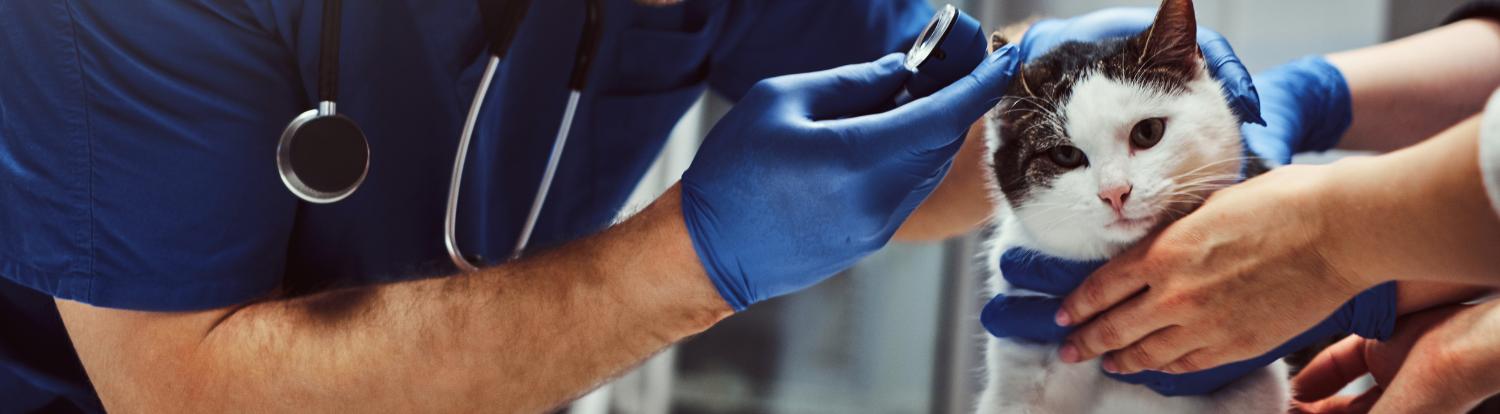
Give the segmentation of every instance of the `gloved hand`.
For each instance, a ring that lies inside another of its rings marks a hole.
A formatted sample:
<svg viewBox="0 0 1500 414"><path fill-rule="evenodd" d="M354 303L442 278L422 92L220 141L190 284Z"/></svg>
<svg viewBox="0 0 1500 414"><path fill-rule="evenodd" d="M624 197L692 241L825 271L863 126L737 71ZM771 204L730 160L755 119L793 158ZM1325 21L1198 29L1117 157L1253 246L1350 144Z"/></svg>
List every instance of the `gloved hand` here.
<svg viewBox="0 0 1500 414"><path fill-rule="evenodd" d="M990 54L971 74L938 92L883 112L874 113L890 104L910 74L902 68L903 54L892 54L872 63L851 65L820 72L777 77L759 82L712 130L681 181L682 211L692 242L713 284L736 312L765 299L799 290L820 281L885 245L900 225L941 181L970 124L998 102L1019 62L1013 47Z"/></svg>
<svg viewBox="0 0 1500 414"><path fill-rule="evenodd" d="M1066 41L1082 41L1087 42L1134 36L1152 25L1157 11L1153 8L1110 8L1067 19L1048 19L1037 22L1027 30L1020 43L1022 61L1029 61L1044 54ZM1216 32L1200 26L1196 37L1209 71L1222 85L1233 111L1243 123L1266 124L1261 117L1261 102L1250 75L1224 37Z"/></svg>
<svg viewBox="0 0 1500 414"><path fill-rule="evenodd" d="M1063 296L1075 289L1093 271L1104 265L1105 261L1073 261L1022 249L1012 249L1001 254L999 267L1005 280L1015 287L1054 296L1030 295L1021 296L999 295L986 304L981 313L981 321L989 332L997 337L1035 343L1060 344L1074 328L1058 326L1053 317L1061 306ZM1361 293L1347 302L1319 324L1261 356L1183 375L1149 371L1124 375L1105 373L1111 377L1125 382L1144 385L1163 395L1201 395L1213 392L1252 371L1311 344L1335 335L1351 333L1378 340L1388 338L1395 327L1395 283L1387 283Z"/></svg>
<svg viewBox="0 0 1500 414"><path fill-rule="evenodd" d="M1333 148L1348 129L1352 120L1351 96L1347 82L1340 71L1321 57L1311 56L1283 65L1262 73L1256 77L1262 99L1262 114L1267 122L1263 126L1243 125L1242 132L1250 149L1262 157L1284 164L1289 163L1293 154L1306 151L1321 151Z"/></svg>

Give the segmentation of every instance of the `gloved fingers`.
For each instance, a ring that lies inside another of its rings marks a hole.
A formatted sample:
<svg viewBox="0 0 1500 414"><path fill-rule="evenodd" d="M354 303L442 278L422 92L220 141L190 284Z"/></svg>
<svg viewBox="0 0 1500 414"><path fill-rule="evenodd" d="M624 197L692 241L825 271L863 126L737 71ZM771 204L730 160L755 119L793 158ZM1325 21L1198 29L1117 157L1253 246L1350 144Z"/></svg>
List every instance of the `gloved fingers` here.
<svg viewBox="0 0 1500 414"><path fill-rule="evenodd" d="M1196 349L1187 345L1193 343L1199 337L1191 330L1175 324L1158 330L1125 348L1106 354L1102 362L1104 369L1114 373L1129 374L1147 370L1158 370Z"/></svg>
<svg viewBox="0 0 1500 414"><path fill-rule="evenodd" d="M1261 116L1260 98L1249 72L1235 53L1229 43L1221 34L1199 26L1197 39L1208 69L1212 76L1219 81L1227 95L1232 109L1242 123L1266 125L1266 121Z"/></svg>
<svg viewBox="0 0 1500 414"><path fill-rule="evenodd" d="M1369 370L1364 357L1365 339L1351 335L1325 349L1313 358L1291 381L1292 397L1298 401L1309 402L1321 400L1333 395L1353 381L1365 375Z"/></svg>
<svg viewBox="0 0 1500 414"><path fill-rule="evenodd" d="M1135 36L1146 30L1154 23L1157 11L1153 8L1123 7L1102 10L1066 20L1042 20L1033 25L1022 39L1022 56L1028 61L1044 54L1066 41L1094 41L1111 38L1121 38ZM1260 100L1250 75L1224 36L1200 25L1197 32L1197 40L1210 73L1221 83L1229 98L1231 106L1238 118L1244 123L1265 124L1260 112Z"/></svg>
<svg viewBox="0 0 1500 414"><path fill-rule="evenodd" d="M783 94L802 115L813 120L833 119L863 115L889 104L911 74L903 66L904 54L892 53L872 62L847 65L823 71L786 76L769 80L777 93Z"/></svg>
<svg viewBox="0 0 1500 414"><path fill-rule="evenodd" d="M1296 133L1288 128L1289 124L1278 119L1269 124L1242 124L1241 129L1243 138L1250 151L1258 156L1276 163L1275 165L1285 165L1290 163L1294 152L1291 146L1296 140Z"/></svg>
<svg viewBox="0 0 1500 414"><path fill-rule="evenodd" d="M1071 330L1067 328L1058 326L1046 316L1054 313L1060 304L1060 299L1043 296L1010 296L998 295L985 305L981 312L981 322L988 332L999 338L1013 338L1048 343L1061 342Z"/></svg>
<svg viewBox="0 0 1500 414"><path fill-rule="evenodd" d="M1171 323L1163 318L1155 309L1153 298L1148 293L1130 299L1077 328L1068 338L1065 345L1059 350L1059 356L1066 362L1077 362L1091 359L1104 353L1122 349L1141 340L1149 334L1167 326ZM1172 344L1178 347L1182 344ZM1159 350L1169 352L1172 350Z"/></svg>
<svg viewBox="0 0 1500 414"><path fill-rule="evenodd" d="M910 185L909 190L902 197L899 192L889 192L893 196L888 200L869 200L869 206L873 206L878 211L889 211L888 221L876 235L881 238L878 244L883 245L889 242L899 228L921 204L938 186L953 164L951 156L941 158L944 162L925 172L918 172L920 178L904 182ZM887 181L878 184L888 186L896 183Z"/></svg>
<svg viewBox="0 0 1500 414"><path fill-rule="evenodd" d="M945 148L962 139L971 124L998 103L1019 65L1020 60L1015 45L1009 45L992 53L967 76L929 96L920 98L887 112L829 122L829 127L836 128L846 125L858 125L865 130L867 136L883 141L871 144L888 146L887 150L902 148L918 153Z"/></svg>
<svg viewBox="0 0 1500 414"><path fill-rule="evenodd" d="M897 211L900 215L898 220L893 221L892 234L906 219L940 184L953 165L953 161L951 153L956 152L956 148L951 151L945 149L941 155L944 162L919 180L917 185L898 207Z"/></svg>
<svg viewBox="0 0 1500 414"><path fill-rule="evenodd" d="M1022 57L1029 60L1048 52L1057 46L1068 41L1094 41L1110 38L1119 38L1133 36L1144 30L1154 22L1156 12L1155 8L1135 7L1117 7L1105 9L1064 20L1052 19L1041 20L1029 27L1022 39Z"/></svg>
<svg viewBox="0 0 1500 414"><path fill-rule="evenodd" d="M1023 34L1019 42L1015 42L1013 38L1011 44L1018 44L1018 52L1023 61L1030 60L1047 52L1060 43L1058 33L1067 23L1057 19L1044 19L1032 24Z"/></svg>
<svg viewBox="0 0 1500 414"><path fill-rule="evenodd" d="M1125 37L1134 36L1147 29L1155 22L1158 9L1153 7L1114 7L1093 12L1075 18L1070 28L1070 32L1079 34L1066 40L1096 41L1104 38Z"/></svg>

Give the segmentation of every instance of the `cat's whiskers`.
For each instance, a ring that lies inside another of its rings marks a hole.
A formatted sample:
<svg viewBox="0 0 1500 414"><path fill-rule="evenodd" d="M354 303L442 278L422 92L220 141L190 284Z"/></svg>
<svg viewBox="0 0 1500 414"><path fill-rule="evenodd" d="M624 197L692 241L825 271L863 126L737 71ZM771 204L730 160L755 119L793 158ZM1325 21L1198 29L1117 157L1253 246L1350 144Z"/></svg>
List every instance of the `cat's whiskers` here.
<svg viewBox="0 0 1500 414"><path fill-rule="evenodd" d="M1076 219L1083 215L1087 211L1073 210L1071 214L1055 217L1045 221L1038 226L1038 230L1050 230L1053 226L1062 224L1068 221Z"/></svg>
<svg viewBox="0 0 1500 414"><path fill-rule="evenodd" d="M1172 176L1166 178L1169 180L1175 180L1199 172L1203 170L1220 166L1227 163L1242 163L1256 159L1253 157L1241 156L1222 159L1204 164L1182 173Z"/></svg>
<svg viewBox="0 0 1500 414"><path fill-rule="evenodd" d="M1191 181L1176 183L1172 189L1179 191L1186 189L1194 189L1207 188L1215 190L1229 186L1235 183L1240 178L1237 175L1233 176L1207 176L1197 178Z"/></svg>
<svg viewBox="0 0 1500 414"><path fill-rule="evenodd" d="M1048 218L1045 222L1041 223L1045 228L1077 217L1088 212L1088 204L1074 201L1055 201L1053 202L1030 202L1026 204L1027 210L1027 215L1038 216L1047 216L1060 211L1066 212L1067 214Z"/></svg>
<svg viewBox="0 0 1500 414"><path fill-rule="evenodd" d="M1010 101L1001 105L1007 106L1007 110L999 112L1001 117L1007 116L1011 111L1020 110L1030 111L1039 114L1041 119L1023 132L1029 132L1032 128L1039 124L1045 124L1052 127L1056 131L1060 132L1063 131L1061 118L1058 113L1060 110L1056 102L1052 102L1035 97L1025 96L1015 96L1003 98ZM1028 103L1034 108L1016 108L1017 105L1023 103Z"/></svg>
<svg viewBox="0 0 1500 414"><path fill-rule="evenodd" d="M1162 190L1175 191L1182 191L1186 189L1211 188L1215 190L1231 184L1239 179L1239 174L1204 174L1194 175L1196 171L1202 170L1204 166L1188 172L1171 177L1161 181L1162 184L1154 188L1150 195L1158 195Z"/></svg>
<svg viewBox="0 0 1500 414"><path fill-rule="evenodd" d="M1175 183L1174 189L1179 190L1185 189L1210 188L1215 190L1226 187L1233 184L1239 180L1239 175L1210 175L1194 177L1189 181Z"/></svg>

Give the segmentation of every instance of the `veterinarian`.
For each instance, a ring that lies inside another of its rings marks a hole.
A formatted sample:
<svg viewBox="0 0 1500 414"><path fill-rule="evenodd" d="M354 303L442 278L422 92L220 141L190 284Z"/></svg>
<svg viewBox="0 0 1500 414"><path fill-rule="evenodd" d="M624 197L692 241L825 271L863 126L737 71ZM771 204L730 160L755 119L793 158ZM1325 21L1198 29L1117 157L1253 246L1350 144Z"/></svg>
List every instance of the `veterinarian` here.
<svg viewBox="0 0 1500 414"><path fill-rule="evenodd" d="M1077 327L1059 353L1064 360L1081 361L1103 355L1103 365L1117 371L1193 371L1259 355L1316 323L1360 290L1398 280L1397 319L1392 337L1383 342L1350 337L1324 350L1293 382L1298 409L1311 412L1464 413L1500 389L1500 302L1462 303L1487 294L1500 282L1500 92L1500 11L1495 3L1476 3L1462 9L1442 27L1386 44L1294 62L1256 77L1267 127L1247 126L1246 137L1282 137L1282 142L1321 142L1327 147L1386 152L1376 157L1346 159L1327 166L1287 166L1215 194L1198 210L1099 269L1064 302L1056 323ZM1332 395L1365 373L1374 374L1378 386L1359 396Z"/></svg>
<svg viewBox="0 0 1500 414"><path fill-rule="evenodd" d="M583 0L534 2L482 100L455 237L483 269L455 277L441 230L455 149L490 53L474 1L348 3L342 10L336 73L322 73L324 1L270 2L0 1L0 262L0 411L452 411L537 412L563 403L666 346L760 301L813 285L884 245L900 229L909 239L958 233L984 217L936 197L917 209L945 176L958 150L982 151L965 127L994 105L1020 59L1012 48L994 53L967 77L927 97L890 108L908 75L899 56L934 12L924 1L710 1L650 6L623 0L605 1L591 64L549 198L522 259L507 260L529 209L565 106L581 26L590 19ZM329 204L301 202L272 158L289 121L316 105L315 116L347 116L368 141L368 168L358 189ZM738 103L712 131L680 184L629 220L609 225L677 120L707 87ZM1203 49L1245 115L1260 111L1247 75L1221 37ZM1039 45L1142 31L1148 20L1099 17L1031 40ZM982 177L954 173L956 182L977 183Z"/></svg>

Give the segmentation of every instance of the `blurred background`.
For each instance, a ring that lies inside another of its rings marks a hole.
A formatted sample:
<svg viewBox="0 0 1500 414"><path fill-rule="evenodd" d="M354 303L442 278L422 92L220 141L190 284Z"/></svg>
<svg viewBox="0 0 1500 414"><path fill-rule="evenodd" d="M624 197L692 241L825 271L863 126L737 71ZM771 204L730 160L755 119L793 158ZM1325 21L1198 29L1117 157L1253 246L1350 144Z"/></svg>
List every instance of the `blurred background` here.
<svg viewBox="0 0 1500 414"><path fill-rule="evenodd" d="M743 413L970 413L981 379L983 331L976 318L982 303L982 266L976 262L977 234L955 240L926 245L894 244L838 276L810 290L760 304L655 357L632 372L579 401L569 410L576 414ZM1360 47L1432 28L1464 0L1215 0L1196 2L1198 22L1224 34L1253 73L1303 56ZM709 93L679 122L664 153L636 191L630 206L643 206L681 177L702 137L731 104ZM1159 1L1051 0L933 1L934 6L950 2L983 22L986 31L1033 17L1065 17L1113 6L1155 7Z"/></svg>

